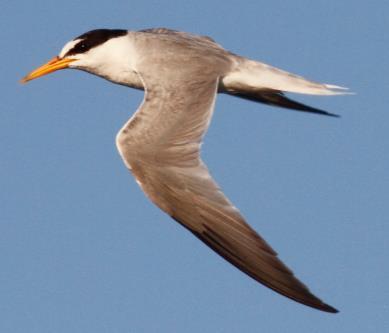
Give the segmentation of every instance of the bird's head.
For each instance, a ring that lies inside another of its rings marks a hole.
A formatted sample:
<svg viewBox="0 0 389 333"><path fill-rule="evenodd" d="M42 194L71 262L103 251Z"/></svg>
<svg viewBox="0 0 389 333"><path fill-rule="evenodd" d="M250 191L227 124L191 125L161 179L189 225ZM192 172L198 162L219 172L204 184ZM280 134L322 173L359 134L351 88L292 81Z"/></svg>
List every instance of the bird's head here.
<svg viewBox="0 0 389 333"><path fill-rule="evenodd" d="M131 44L128 39L128 30L121 30L100 29L90 31L77 37L65 44L58 56L55 57L45 64L30 73L20 81L24 83L50 73L61 69L70 68L80 69L105 78L118 83L122 83L125 73L131 71L131 59L132 53Z"/></svg>

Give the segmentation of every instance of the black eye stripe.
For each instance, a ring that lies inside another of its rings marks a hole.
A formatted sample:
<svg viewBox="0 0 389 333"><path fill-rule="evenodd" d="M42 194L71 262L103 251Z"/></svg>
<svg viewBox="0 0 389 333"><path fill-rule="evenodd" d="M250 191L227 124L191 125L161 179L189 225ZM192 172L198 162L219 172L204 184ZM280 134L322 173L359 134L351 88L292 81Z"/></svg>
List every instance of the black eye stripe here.
<svg viewBox="0 0 389 333"><path fill-rule="evenodd" d="M67 52L65 56L77 54L84 53L91 49L92 48L91 44L89 44L85 41L81 41L75 45L72 49Z"/></svg>
<svg viewBox="0 0 389 333"><path fill-rule="evenodd" d="M112 29L98 29L96 30L92 30L74 39L76 40L79 39L81 40L71 49L63 56L75 55L76 54L84 53L97 46L102 44L108 40L114 38L126 35L128 30Z"/></svg>

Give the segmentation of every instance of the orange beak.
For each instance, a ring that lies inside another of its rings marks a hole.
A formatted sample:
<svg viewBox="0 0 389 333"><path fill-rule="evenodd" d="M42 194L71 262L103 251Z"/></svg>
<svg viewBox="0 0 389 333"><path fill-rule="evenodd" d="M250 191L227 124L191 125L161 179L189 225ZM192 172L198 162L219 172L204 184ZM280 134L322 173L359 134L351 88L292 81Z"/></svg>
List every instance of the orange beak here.
<svg viewBox="0 0 389 333"><path fill-rule="evenodd" d="M29 81L40 77L55 71L62 69L68 68L70 63L78 59L65 58L61 59L57 56L50 60L50 61L31 72L20 81L21 83L25 83Z"/></svg>

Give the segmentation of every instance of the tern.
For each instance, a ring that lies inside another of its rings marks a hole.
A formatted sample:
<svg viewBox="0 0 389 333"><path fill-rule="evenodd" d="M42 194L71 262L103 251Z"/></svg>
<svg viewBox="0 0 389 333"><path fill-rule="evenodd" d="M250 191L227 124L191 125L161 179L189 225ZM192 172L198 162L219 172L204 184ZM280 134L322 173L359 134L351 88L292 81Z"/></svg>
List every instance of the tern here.
<svg viewBox="0 0 389 333"><path fill-rule="evenodd" d="M145 91L144 98L138 109L119 131L116 137L116 145L125 164L149 199L221 256L256 281L295 301L326 312L337 313L337 309L325 303L311 292L278 257L276 253L258 233L248 225L239 211L223 193L211 176L200 156L201 143L211 120L217 94L224 93L250 100L290 109L330 116L337 115L302 104L286 97L283 92L318 95L334 95L345 94L347 89L339 86L314 82L263 63L237 55L226 50L211 38L163 28L156 28L137 31L114 29L96 29L83 34L66 43L59 55L24 77L21 82L26 82L58 70L68 68L82 70L106 79L114 83Z"/></svg>

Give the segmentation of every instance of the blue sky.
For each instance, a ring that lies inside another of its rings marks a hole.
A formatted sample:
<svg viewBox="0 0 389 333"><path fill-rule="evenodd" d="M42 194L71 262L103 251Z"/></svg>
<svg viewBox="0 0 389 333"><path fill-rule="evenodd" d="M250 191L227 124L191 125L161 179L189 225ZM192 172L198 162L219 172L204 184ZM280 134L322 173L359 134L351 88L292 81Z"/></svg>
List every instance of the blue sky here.
<svg viewBox="0 0 389 333"><path fill-rule="evenodd" d="M251 2L237 1L148 1L144 2L48 1L3 2L0 14L2 107L0 115L0 332L7 332L264 332L383 332L389 329L388 280L389 191L388 30L389 3L384 1L292 1ZM90 29L103 27L137 29L160 26L210 35L226 48L245 56L260 60L315 80L347 86L357 93L353 96L319 97L292 96L299 100L341 115L340 119L290 112L225 96L219 96L214 118L203 147L203 157L218 182L254 228L278 251L282 260L321 298L341 311L335 316L310 309L280 296L260 285L224 261L148 201L124 166L116 150L114 139L117 131L140 103L143 94L77 71L61 71L22 86L17 82L21 77L59 52L65 42Z"/></svg>

